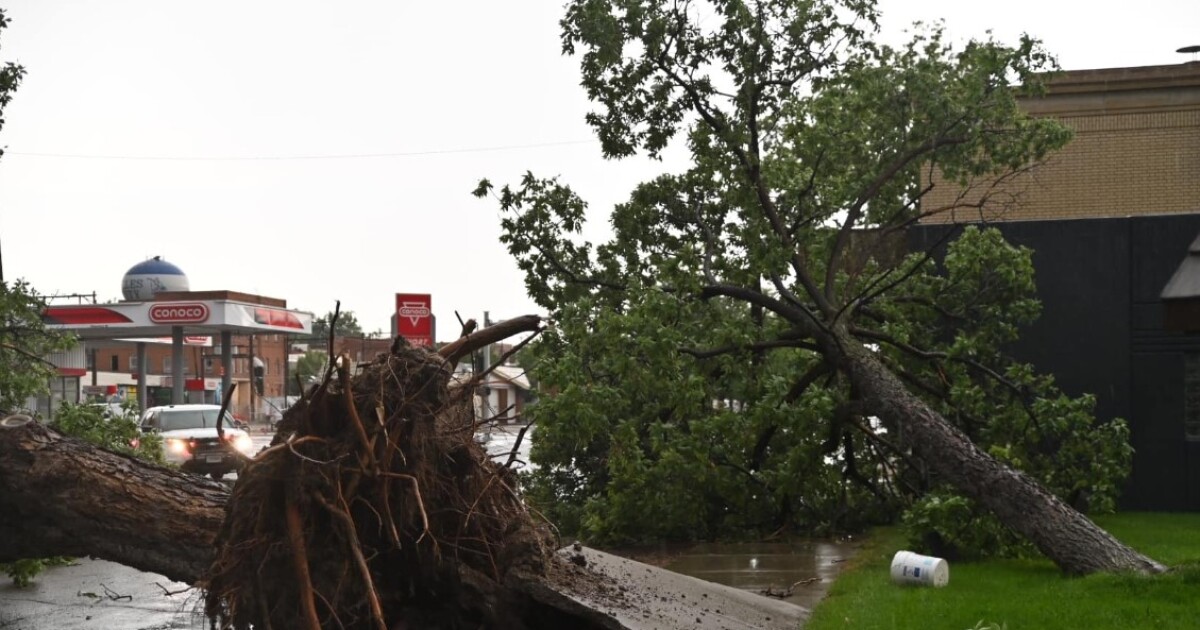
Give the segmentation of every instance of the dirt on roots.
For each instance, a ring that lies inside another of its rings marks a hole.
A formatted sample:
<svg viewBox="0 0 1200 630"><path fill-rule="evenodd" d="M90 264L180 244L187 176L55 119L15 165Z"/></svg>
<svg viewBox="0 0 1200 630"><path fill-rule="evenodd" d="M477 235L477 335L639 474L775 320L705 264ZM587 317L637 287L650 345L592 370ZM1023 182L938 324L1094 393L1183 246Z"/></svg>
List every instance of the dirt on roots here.
<svg viewBox="0 0 1200 630"><path fill-rule="evenodd" d="M517 494L514 471L493 462L476 440L471 386L453 383L447 362L435 352L400 344L351 376L345 368L331 369L323 383L287 412L272 446L247 463L233 490L226 519L217 539L217 555L205 580L206 610L215 628L242 630L340 628L525 628L533 603L510 586L559 571L553 561L554 537L550 527L530 511Z"/></svg>

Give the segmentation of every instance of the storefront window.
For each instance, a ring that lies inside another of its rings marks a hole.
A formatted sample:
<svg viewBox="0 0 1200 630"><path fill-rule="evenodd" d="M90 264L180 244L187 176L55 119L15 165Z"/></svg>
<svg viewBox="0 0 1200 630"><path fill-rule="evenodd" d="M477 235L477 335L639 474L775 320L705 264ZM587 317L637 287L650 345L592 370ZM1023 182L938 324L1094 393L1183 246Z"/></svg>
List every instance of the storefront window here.
<svg viewBox="0 0 1200 630"><path fill-rule="evenodd" d="M48 396L38 397L36 413L43 418L52 418L63 403L80 404L80 377L74 376L52 377L49 382L50 392Z"/></svg>

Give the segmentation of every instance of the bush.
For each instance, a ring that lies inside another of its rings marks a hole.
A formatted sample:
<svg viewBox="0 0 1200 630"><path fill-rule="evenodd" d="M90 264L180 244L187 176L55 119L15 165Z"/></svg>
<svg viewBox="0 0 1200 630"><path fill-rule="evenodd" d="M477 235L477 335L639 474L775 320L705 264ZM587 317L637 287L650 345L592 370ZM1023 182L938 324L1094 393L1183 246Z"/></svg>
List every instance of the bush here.
<svg viewBox="0 0 1200 630"><path fill-rule="evenodd" d="M63 434L82 439L100 448L160 464L165 463L161 439L157 434L141 434L136 403L127 401L118 415L110 413L107 407L94 405L78 405L64 404L59 410L50 426Z"/></svg>
<svg viewBox="0 0 1200 630"><path fill-rule="evenodd" d="M1019 556L1032 554L1034 550L1032 546L999 522L994 516L969 499L951 493L934 493L923 496L904 514L903 525L910 549L951 560L970 559L994 556Z"/></svg>

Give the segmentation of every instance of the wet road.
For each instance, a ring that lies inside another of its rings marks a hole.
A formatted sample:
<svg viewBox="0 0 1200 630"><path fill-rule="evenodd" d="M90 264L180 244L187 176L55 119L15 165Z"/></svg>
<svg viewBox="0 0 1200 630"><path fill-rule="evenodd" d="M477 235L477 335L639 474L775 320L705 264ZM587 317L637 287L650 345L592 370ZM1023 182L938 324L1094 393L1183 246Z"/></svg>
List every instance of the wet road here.
<svg viewBox="0 0 1200 630"><path fill-rule="evenodd" d="M209 627L201 611L203 605L198 591L183 584L171 582L160 575L145 573L117 564L99 560L79 559L69 566L51 568L36 578L34 584L24 589L16 588L5 576L0 587L0 630L164 630L173 629L201 630Z"/></svg>
<svg viewBox="0 0 1200 630"><path fill-rule="evenodd" d="M810 609L822 598L846 561L855 553L857 545L849 542L813 541L796 543L706 544L696 545L668 562L663 568L686 575L760 594L768 590L777 593L792 592L782 600Z"/></svg>

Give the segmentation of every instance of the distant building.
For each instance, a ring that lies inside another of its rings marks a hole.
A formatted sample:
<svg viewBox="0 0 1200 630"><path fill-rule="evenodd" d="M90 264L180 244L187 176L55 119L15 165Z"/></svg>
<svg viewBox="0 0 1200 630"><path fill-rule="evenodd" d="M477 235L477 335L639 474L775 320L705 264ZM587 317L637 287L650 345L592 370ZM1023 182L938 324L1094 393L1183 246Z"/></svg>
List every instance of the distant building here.
<svg viewBox="0 0 1200 630"><path fill-rule="evenodd" d="M173 289L187 284L178 268L157 258L136 265L125 278L125 293L150 285L158 289L134 300L102 304L49 304L41 314L48 328L78 337L82 343L76 349L49 357L60 373L50 384L51 394L30 404L39 414L50 418L61 403L131 401L143 407L173 403L221 403L224 392L234 389L230 407L236 415L251 420L280 413L269 408L268 398L283 397L286 379L288 338L310 335L313 314L287 309L285 300L229 291L190 291ZM174 338L182 344L178 358L173 351Z"/></svg>
<svg viewBox="0 0 1200 630"><path fill-rule="evenodd" d="M516 365L507 364L494 367L477 385L475 399L476 417L479 422L491 421L500 424L525 423L524 410L537 399L524 368ZM460 383L470 382L475 373L469 364L460 364L453 378Z"/></svg>

